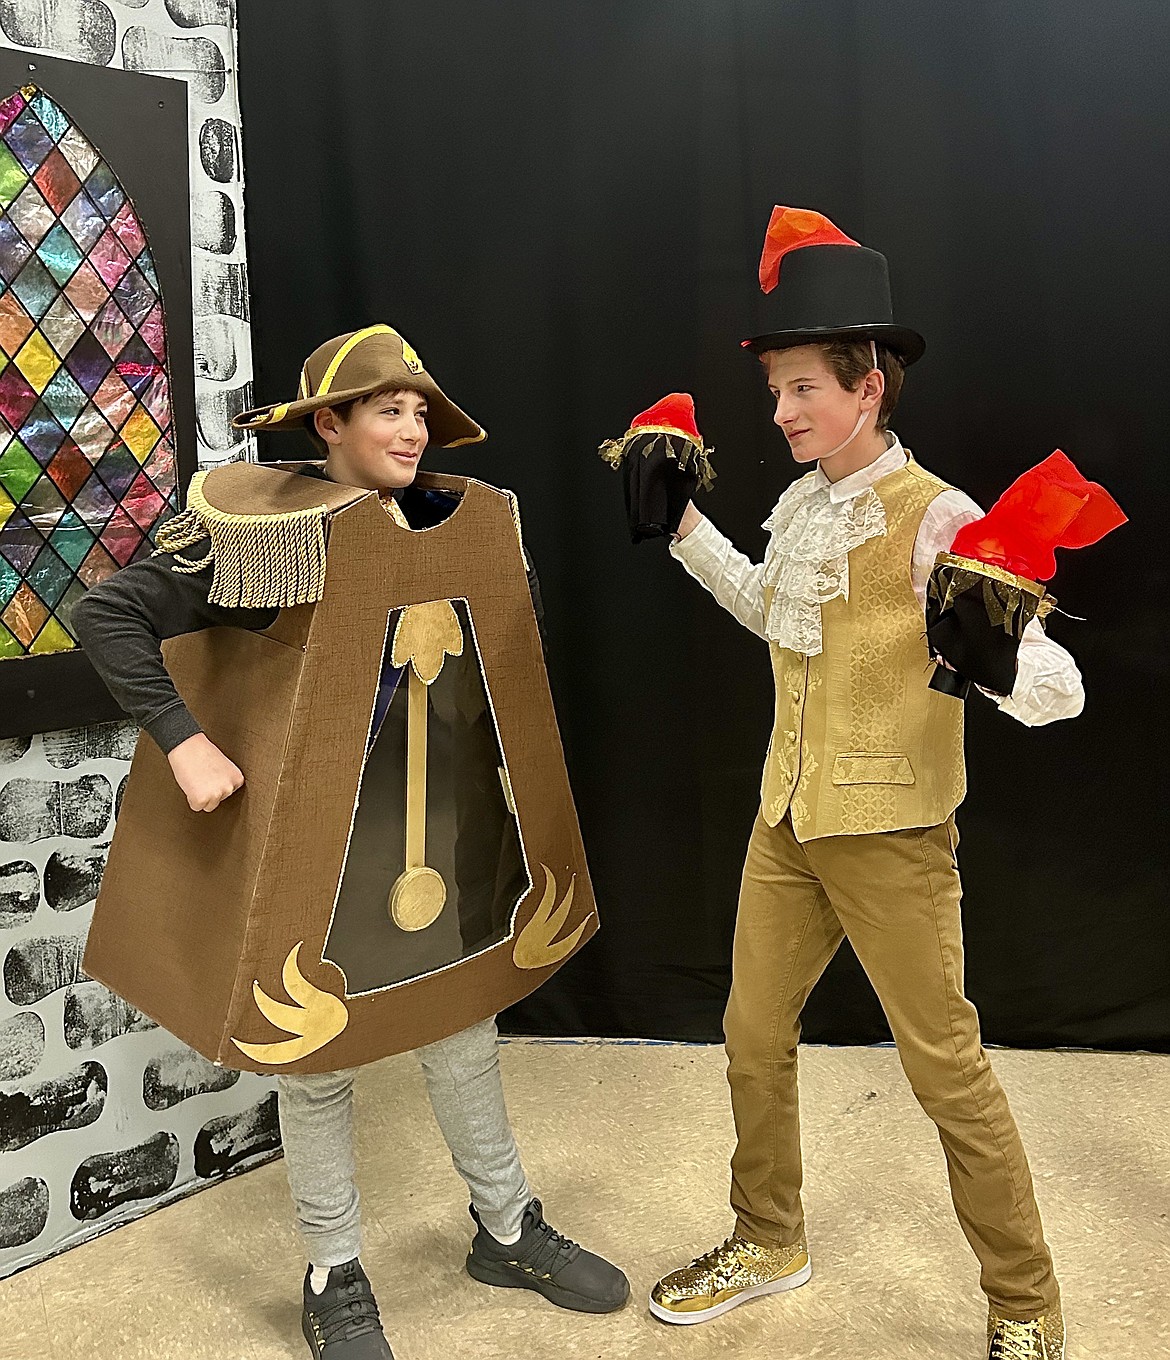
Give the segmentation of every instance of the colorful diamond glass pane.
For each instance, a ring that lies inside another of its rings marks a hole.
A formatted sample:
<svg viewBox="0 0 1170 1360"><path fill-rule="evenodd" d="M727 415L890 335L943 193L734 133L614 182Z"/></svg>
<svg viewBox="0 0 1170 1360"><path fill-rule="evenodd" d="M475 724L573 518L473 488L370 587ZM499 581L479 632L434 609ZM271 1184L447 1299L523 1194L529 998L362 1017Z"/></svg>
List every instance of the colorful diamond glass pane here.
<svg viewBox="0 0 1170 1360"><path fill-rule="evenodd" d="M111 223L112 228L131 257L136 259L145 246L145 236L129 202L125 202L121 207Z"/></svg>
<svg viewBox="0 0 1170 1360"><path fill-rule="evenodd" d="M30 647L34 639L50 614L45 606L37 597L27 582L23 582L1 615L0 619L26 648Z"/></svg>
<svg viewBox="0 0 1170 1360"><path fill-rule="evenodd" d="M60 360L40 330L36 330L15 357L15 365L24 375L36 392L41 394L60 365Z"/></svg>
<svg viewBox="0 0 1170 1360"><path fill-rule="evenodd" d="M152 256L148 248L141 253L137 260L137 264L156 291L159 289L157 274Z"/></svg>
<svg viewBox="0 0 1170 1360"><path fill-rule="evenodd" d="M74 575L72 568L59 557L47 543L38 556L34 566L28 574L27 581L39 598L51 610L64 594Z"/></svg>
<svg viewBox="0 0 1170 1360"><path fill-rule="evenodd" d="M54 148L36 173L34 179L54 213L59 215L75 197L80 187L80 181L65 158L58 149Z"/></svg>
<svg viewBox="0 0 1170 1360"><path fill-rule="evenodd" d="M51 96L30 85L0 102L0 410L12 433L0 443L0 658L65 650L76 645L71 612L86 591L118 568L151 552L150 535L172 514L178 498L169 386L165 369L166 338L157 277L141 223L111 168Z"/></svg>
<svg viewBox="0 0 1170 1360"><path fill-rule="evenodd" d="M42 394L42 398L59 423L67 430L71 429L78 416L87 404L87 397L65 367L60 367Z"/></svg>
<svg viewBox="0 0 1170 1360"><path fill-rule="evenodd" d="M143 534L120 506L101 534L101 542L120 565L126 565L143 543Z"/></svg>
<svg viewBox="0 0 1170 1360"><path fill-rule="evenodd" d="M165 360L165 337L161 305L156 305L140 328L142 337L155 356L161 361ZM138 261L141 267L144 257Z"/></svg>
<svg viewBox="0 0 1170 1360"><path fill-rule="evenodd" d="M77 493L92 473L92 468L73 440L67 440L50 463L48 469L49 476L68 501L73 501Z"/></svg>
<svg viewBox="0 0 1170 1360"><path fill-rule="evenodd" d="M29 244L36 246L54 222L54 214L34 183L30 182L8 208L8 213L24 238Z"/></svg>
<svg viewBox="0 0 1170 1360"><path fill-rule="evenodd" d="M95 536L74 509L64 515L51 536L50 541L57 553L76 571L84 560L95 540Z"/></svg>
<svg viewBox="0 0 1170 1360"><path fill-rule="evenodd" d="M120 430L132 412L136 409L137 401L135 397L115 371L111 371L94 396L95 403L115 430Z"/></svg>
<svg viewBox="0 0 1170 1360"><path fill-rule="evenodd" d="M115 233L108 229L88 253L90 261L108 287L112 290L117 284L130 266L131 262L128 254Z"/></svg>
<svg viewBox="0 0 1170 1360"><path fill-rule="evenodd" d="M29 649L32 654L45 654L59 652L71 649L75 646L75 641L55 616L50 616Z"/></svg>
<svg viewBox="0 0 1170 1360"><path fill-rule="evenodd" d="M6 208L22 191L29 178L28 173L4 143L0 142L0 207Z"/></svg>
<svg viewBox="0 0 1170 1360"><path fill-rule="evenodd" d="M66 297L62 293L41 320L41 329L59 356L66 358L77 340L86 329L85 325L77 315Z"/></svg>
<svg viewBox="0 0 1170 1360"><path fill-rule="evenodd" d="M43 542L43 537L23 512L18 510L9 516L0 534L0 554L23 575L32 564Z"/></svg>
<svg viewBox="0 0 1170 1360"><path fill-rule="evenodd" d="M0 297L0 346L8 356L16 353L33 328L34 323L15 295L9 292Z"/></svg>
<svg viewBox="0 0 1170 1360"><path fill-rule="evenodd" d="M131 267L114 290L114 295L123 311L136 326L141 324L149 314L157 299L157 293L144 276L137 268Z"/></svg>
<svg viewBox="0 0 1170 1360"><path fill-rule="evenodd" d="M20 439L42 466L46 466L62 443L65 437L65 432L41 401L36 401L20 430Z"/></svg>
<svg viewBox="0 0 1170 1360"><path fill-rule="evenodd" d="M149 533L165 506L164 498L145 475L140 474L133 484L124 502L124 507L135 522L145 533Z"/></svg>
<svg viewBox="0 0 1170 1360"><path fill-rule="evenodd" d="M12 439L4 452L0 457L0 484L7 492L13 502L19 503L40 475L41 467L17 439Z"/></svg>
<svg viewBox="0 0 1170 1360"><path fill-rule="evenodd" d="M91 322L109 297L109 291L100 277L87 260L83 262L65 288L65 293L77 312L87 324Z"/></svg>
<svg viewBox="0 0 1170 1360"><path fill-rule="evenodd" d="M7 132L13 121L25 107L26 103L23 92L19 90L13 93L0 102L0 136Z"/></svg>
<svg viewBox="0 0 1170 1360"><path fill-rule="evenodd" d="M60 149L79 178L84 181L100 158L94 148L74 125L61 138L59 144Z"/></svg>
<svg viewBox="0 0 1170 1360"><path fill-rule="evenodd" d="M38 117L26 106L4 134L4 140L22 164L30 173L34 173L45 160L53 148L53 142Z"/></svg>
<svg viewBox="0 0 1170 1360"><path fill-rule="evenodd" d="M24 306L29 315L36 320L40 319L52 304L59 291L57 285L38 257L33 256L26 264L12 285L12 290Z"/></svg>
<svg viewBox="0 0 1170 1360"><path fill-rule="evenodd" d="M165 370L160 367L140 392L141 401L161 428L170 416L170 407L169 384Z"/></svg>
<svg viewBox="0 0 1170 1360"><path fill-rule="evenodd" d="M23 238L9 217L3 215L0 219L0 275L6 283L11 283L19 273L32 253L32 249Z"/></svg>
<svg viewBox="0 0 1170 1360"><path fill-rule="evenodd" d="M66 362L66 366L84 391L91 396L99 389L111 367L110 357L92 332L87 330L74 346Z"/></svg>
<svg viewBox="0 0 1170 1360"><path fill-rule="evenodd" d="M107 229L106 224L99 211L87 194L82 191L70 204L61 217L61 221L82 250L87 252Z"/></svg>
<svg viewBox="0 0 1170 1360"><path fill-rule="evenodd" d="M161 432L142 406L138 406L124 425L120 432L123 440L140 464L149 456L158 441Z"/></svg>
<svg viewBox="0 0 1170 1360"><path fill-rule="evenodd" d="M24 497L23 507L29 519L45 538L55 529L66 507L66 502L55 484L47 475L43 475Z"/></svg>
<svg viewBox="0 0 1170 1360"><path fill-rule="evenodd" d="M38 248L37 254L58 284L63 286L74 273L82 258L82 252L64 226L59 221L44 237Z"/></svg>
<svg viewBox="0 0 1170 1360"><path fill-rule="evenodd" d="M37 401L37 395L15 364L8 366L0 377L0 413L12 428L20 428Z"/></svg>
<svg viewBox="0 0 1170 1360"><path fill-rule="evenodd" d="M98 532L108 521L116 506L116 500L97 475L92 475L74 500L74 507L86 525Z"/></svg>
<svg viewBox="0 0 1170 1360"><path fill-rule="evenodd" d="M60 108L42 92L38 91L29 101L29 105L35 112L51 138L58 142L69 126L68 120Z"/></svg>
<svg viewBox="0 0 1170 1360"><path fill-rule="evenodd" d="M135 331L134 325L124 314L115 299L111 297L92 322L93 332L112 360L118 356L134 335Z"/></svg>
<svg viewBox="0 0 1170 1360"><path fill-rule="evenodd" d="M71 434L90 464L95 467L101 456L116 438L115 433L95 405L91 403L84 410L72 427Z"/></svg>
<svg viewBox="0 0 1170 1360"><path fill-rule="evenodd" d="M79 570L78 576L89 589L106 579L117 570L118 565L98 541L91 550Z"/></svg>
<svg viewBox="0 0 1170 1360"><path fill-rule="evenodd" d="M135 334L120 355L116 364L116 370L128 387L137 395L145 400L145 394L151 386L163 373L163 369L139 336Z"/></svg>
<svg viewBox="0 0 1170 1360"><path fill-rule="evenodd" d="M86 189L108 222L115 216L125 200L124 196L110 168L103 162L99 162L86 180Z"/></svg>
<svg viewBox="0 0 1170 1360"><path fill-rule="evenodd" d="M140 471L138 462L126 446L120 443L114 445L103 457L97 466L97 474L119 502L125 497Z"/></svg>
<svg viewBox="0 0 1170 1360"><path fill-rule="evenodd" d="M72 622L73 610L86 593L86 586L76 577L57 606L56 617L68 632L71 638L76 639L76 631Z"/></svg>
<svg viewBox="0 0 1170 1360"><path fill-rule="evenodd" d="M175 460L174 449L169 437L164 435L143 465L143 469L157 486L166 487L174 482Z"/></svg>
<svg viewBox="0 0 1170 1360"><path fill-rule="evenodd" d="M4 559L0 557L0 609L4 608L21 583L21 577L11 565Z"/></svg>

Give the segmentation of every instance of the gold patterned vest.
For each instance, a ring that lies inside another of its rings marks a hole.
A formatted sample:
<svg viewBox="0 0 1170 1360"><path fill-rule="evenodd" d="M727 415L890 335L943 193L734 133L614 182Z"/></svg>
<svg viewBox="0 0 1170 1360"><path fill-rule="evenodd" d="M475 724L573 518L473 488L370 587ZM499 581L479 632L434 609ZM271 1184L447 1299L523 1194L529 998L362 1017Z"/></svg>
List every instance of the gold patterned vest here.
<svg viewBox="0 0 1170 1360"><path fill-rule="evenodd" d="M924 615L911 582L913 546L928 505L948 486L913 462L876 482L874 489L885 510L888 532L855 548L849 557L850 599L837 598L822 606L822 653L811 658L771 644L776 693L776 720L763 777L762 810L766 821L775 827L790 810L795 833L800 842L832 835L874 833L943 823L964 798L963 704L928 688L931 666L925 639Z"/></svg>

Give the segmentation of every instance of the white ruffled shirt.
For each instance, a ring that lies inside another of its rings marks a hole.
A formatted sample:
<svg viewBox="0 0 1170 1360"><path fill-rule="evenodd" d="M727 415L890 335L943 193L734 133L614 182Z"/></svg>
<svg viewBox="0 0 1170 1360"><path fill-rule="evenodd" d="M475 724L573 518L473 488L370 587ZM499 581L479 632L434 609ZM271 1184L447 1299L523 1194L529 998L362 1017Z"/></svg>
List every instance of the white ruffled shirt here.
<svg viewBox="0 0 1170 1360"><path fill-rule="evenodd" d="M760 637L809 656L821 652L821 605L839 596L848 599L850 551L886 531L884 507L873 488L877 481L905 465L908 456L895 435L891 447L870 465L833 483L819 467L789 486L764 525L770 536L763 564L754 564L704 517L686 537L671 546L671 554L743 625ZM997 700L1001 710L1030 727L1077 716L1084 707L1084 688L1072 655L1048 637L1036 620L1025 629L1020 645L1016 684L1011 695ZM941 492L927 508L913 547L911 583L925 614L927 586L938 553L949 551L958 530L984 513L963 491L951 489ZM764 617L765 587L774 587L772 607Z"/></svg>

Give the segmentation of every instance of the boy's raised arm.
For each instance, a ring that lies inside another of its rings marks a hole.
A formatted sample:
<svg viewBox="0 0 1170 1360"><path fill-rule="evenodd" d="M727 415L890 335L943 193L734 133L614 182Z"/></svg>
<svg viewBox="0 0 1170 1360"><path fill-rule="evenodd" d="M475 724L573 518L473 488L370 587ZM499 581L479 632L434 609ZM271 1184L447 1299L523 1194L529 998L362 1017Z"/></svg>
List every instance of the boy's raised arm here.
<svg viewBox="0 0 1170 1360"><path fill-rule="evenodd" d="M243 784L243 775L205 736L168 675L161 653L162 639L221 625L261 629L274 622L278 610L234 609L210 604L211 567L193 574L175 572L170 554L163 554L129 565L88 592L74 610L73 622L83 647L108 689L124 711L144 728L168 758L192 809L209 811Z"/></svg>

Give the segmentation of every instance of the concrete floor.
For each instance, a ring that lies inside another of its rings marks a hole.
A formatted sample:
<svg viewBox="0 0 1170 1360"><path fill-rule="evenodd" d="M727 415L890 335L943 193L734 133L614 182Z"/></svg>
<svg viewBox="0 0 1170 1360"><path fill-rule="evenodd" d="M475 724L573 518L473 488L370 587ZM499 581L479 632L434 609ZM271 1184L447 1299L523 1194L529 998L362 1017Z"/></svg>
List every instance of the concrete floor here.
<svg viewBox="0 0 1170 1360"><path fill-rule="evenodd" d="M892 1049L802 1049L806 1199L814 1277L803 1290L751 1303L705 1326L669 1329L649 1318L645 1296L656 1277L714 1245L730 1230L725 1181L732 1136L721 1049L689 1046L518 1042L505 1045L503 1060L510 1105L531 1181L555 1225L624 1265L635 1291L624 1312L603 1318L563 1314L532 1294L486 1289L462 1271L470 1234L465 1195L430 1115L417 1065L409 1055L368 1068L359 1083L359 1158L366 1226L365 1259L398 1360L488 1360L554 1356L572 1360L692 1360L719 1355L837 1360L946 1360L982 1357L985 1312L975 1266L950 1210L943 1160L933 1128L913 1103ZM283 1166L277 1162L181 1202L0 1284L1 1360L272 1360L309 1355L299 1332L300 1247L290 1220ZM1040 1203L1062 1281L1072 1360L1167 1360L1170 1349L1170 1057L1002 1051L993 1055L1029 1150Z"/></svg>

